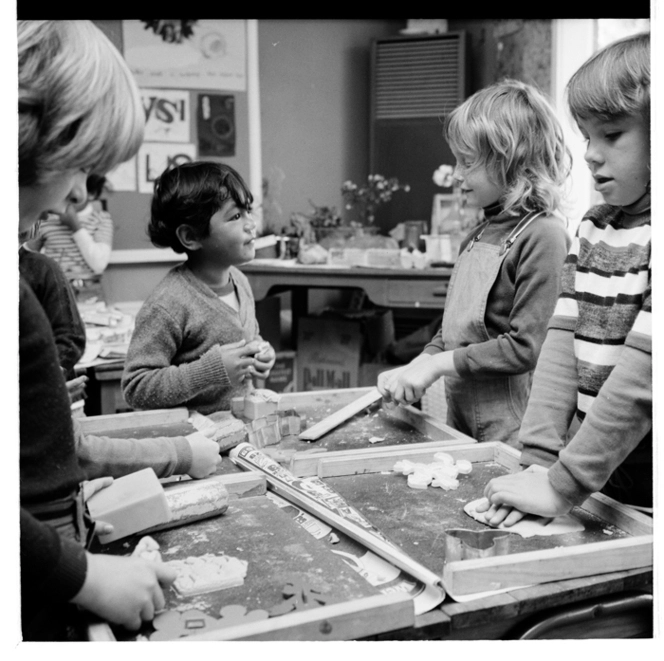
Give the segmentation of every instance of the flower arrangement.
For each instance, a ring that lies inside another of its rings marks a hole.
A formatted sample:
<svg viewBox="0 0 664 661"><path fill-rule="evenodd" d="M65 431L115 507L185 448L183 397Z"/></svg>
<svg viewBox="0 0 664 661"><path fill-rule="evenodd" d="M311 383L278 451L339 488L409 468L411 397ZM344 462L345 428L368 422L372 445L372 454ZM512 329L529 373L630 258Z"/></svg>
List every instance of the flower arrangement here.
<svg viewBox="0 0 664 661"><path fill-rule="evenodd" d="M407 184L401 184L397 178L387 178L379 174L369 174L366 185L360 186L349 180L343 183L341 191L347 210L357 208L362 219L361 224L370 225L374 223L377 207L391 200L394 193L400 190L408 193L411 187Z"/></svg>
<svg viewBox="0 0 664 661"><path fill-rule="evenodd" d="M445 188L456 186L453 174L454 172L454 167L447 164L442 164L433 172L433 180L436 185Z"/></svg>

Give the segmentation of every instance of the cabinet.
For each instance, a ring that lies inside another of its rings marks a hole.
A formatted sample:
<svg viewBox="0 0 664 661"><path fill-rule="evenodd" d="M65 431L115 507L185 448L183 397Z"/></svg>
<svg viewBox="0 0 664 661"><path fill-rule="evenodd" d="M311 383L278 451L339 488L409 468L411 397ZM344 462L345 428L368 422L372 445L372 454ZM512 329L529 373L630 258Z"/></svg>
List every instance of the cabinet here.
<svg viewBox="0 0 664 661"><path fill-rule="evenodd" d="M443 163L454 164L454 159L443 137L444 118L468 96L468 39L464 30L434 35L400 36L375 40L372 46L371 82L370 172L396 178L412 187L409 193L397 193L388 204L382 206L376 215L376 223L386 232L399 223L408 220L423 220L430 221L434 194L443 192L432 180L434 170Z"/></svg>

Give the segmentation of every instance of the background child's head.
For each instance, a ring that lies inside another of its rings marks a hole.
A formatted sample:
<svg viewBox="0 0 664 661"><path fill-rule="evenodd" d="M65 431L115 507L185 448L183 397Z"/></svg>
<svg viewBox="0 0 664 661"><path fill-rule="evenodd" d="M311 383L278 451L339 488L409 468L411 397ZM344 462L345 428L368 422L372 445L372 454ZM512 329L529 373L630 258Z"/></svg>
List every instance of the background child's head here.
<svg viewBox="0 0 664 661"><path fill-rule="evenodd" d="M467 172L477 168L484 168L491 182L502 191L500 202L506 212L521 213L535 211L552 212L560 206L561 188L570 173L571 157L564 140L562 128L552 108L544 96L533 87L520 81L507 79L478 91L452 112L446 119L444 135L461 167Z"/></svg>
<svg viewBox="0 0 664 661"><path fill-rule="evenodd" d="M208 236L211 218L229 198L233 200L239 209L250 211L253 201L253 197L242 177L230 166L214 162L193 162L167 169L155 182L151 210L151 218L148 228L148 233L153 244L159 247L169 247L179 253L186 252L177 235L177 228L182 225L187 225L201 238Z"/></svg>
<svg viewBox="0 0 664 661"><path fill-rule="evenodd" d="M567 85L567 99L569 108L576 121L592 117L607 121L630 116L640 115L648 124L650 119L650 33L640 33L612 43L590 57L573 75Z"/></svg>
<svg viewBox="0 0 664 661"><path fill-rule="evenodd" d="M90 21L18 21L19 187L30 187L48 181L57 174L71 169L78 170L106 172L135 155L143 139L145 116L137 86L124 58L104 34Z"/></svg>

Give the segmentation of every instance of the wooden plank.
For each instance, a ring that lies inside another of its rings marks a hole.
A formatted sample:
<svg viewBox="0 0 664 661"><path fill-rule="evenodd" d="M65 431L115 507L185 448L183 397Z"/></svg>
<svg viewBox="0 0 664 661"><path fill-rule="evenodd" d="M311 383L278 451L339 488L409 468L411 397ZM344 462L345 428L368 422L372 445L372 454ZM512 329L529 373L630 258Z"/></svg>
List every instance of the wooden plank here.
<svg viewBox="0 0 664 661"><path fill-rule="evenodd" d="M647 535L653 533L653 518L617 501L601 493L595 493L581 505L583 509L615 525L619 528L633 535Z"/></svg>
<svg viewBox="0 0 664 661"><path fill-rule="evenodd" d="M394 455L394 462L401 458L401 454L414 450L421 450L424 454L427 450L433 453L442 451L446 452L460 444L455 441L438 441L423 442L411 445L383 445L379 447L372 447L347 450L329 451L323 454L310 451L296 452L290 459L289 470L298 477L302 477L318 475L318 467L321 459L347 459L356 460L361 458L369 461L375 457L380 458ZM490 450L486 448L487 461L493 456ZM465 449L467 444L462 444Z"/></svg>
<svg viewBox="0 0 664 661"><path fill-rule="evenodd" d="M290 393L281 393L278 410L297 409L301 407L311 406L316 399L322 399L349 403L369 392L374 388L371 387L363 387L359 388L337 389L306 391L301 391Z"/></svg>
<svg viewBox="0 0 664 661"><path fill-rule="evenodd" d="M440 446L433 446L429 444L422 444L398 446L389 446L382 448L374 454L369 454L365 451L352 450L338 453L330 452L319 456L315 455L307 458L316 462L317 472L318 477L332 477L384 471L391 471L396 461L406 459L415 462L429 463L433 461L434 453L443 451L451 455L456 459L467 459L472 462L493 461L495 456L495 446L485 443L469 444L447 444Z"/></svg>
<svg viewBox="0 0 664 661"><path fill-rule="evenodd" d="M92 434L106 434L111 432L135 428L137 429L157 425L164 425L188 421L189 411L184 407L170 409L161 409L146 411L136 411L125 413L83 417L79 419L83 433Z"/></svg>
<svg viewBox="0 0 664 661"><path fill-rule="evenodd" d="M105 622L96 622L87 626L87 633L88 641L93 642L115 642L116 639L109 624Z"/></svg>
<svg viewBox="0 0 664 661"><path fill-rule="evenodd" d="M372 388L369 392L322 420L303 432L298 436L302 440L312 441L317 439L377 401L381 399L381 394L376 388Z"/></svg>
<svg viewBox="0 0 664 661"><path fill-rule="evenodd" d="M496 590L528 584L535 584L597 574L651 566L653 561L652 535L614 540L571 547L558 548L472 560L447 563L443 573L443 582L448 592L459 596L489 590Z"/></svg>
<svg viewBox="0 0 664 661"><path fill-rule="evenodd" d="M414 613L412 597L403 593L392 593L367 597L347 602L318 607L252 623L237 625L215 630L202 634L187 637L187 641L238 640L255 641L334 641L349 640L403 628L414 625Z"/></svg>
<svg viewBox="0 0 664 661"><path fill-rule="evenodd" d="M390 407L384 406L383 410L392 418L403 421L424 434L435 440L469 443L476 443L476 440L458 431L447 425L441 420L424 412L419 410L412 406L400 406Z"/></svg>

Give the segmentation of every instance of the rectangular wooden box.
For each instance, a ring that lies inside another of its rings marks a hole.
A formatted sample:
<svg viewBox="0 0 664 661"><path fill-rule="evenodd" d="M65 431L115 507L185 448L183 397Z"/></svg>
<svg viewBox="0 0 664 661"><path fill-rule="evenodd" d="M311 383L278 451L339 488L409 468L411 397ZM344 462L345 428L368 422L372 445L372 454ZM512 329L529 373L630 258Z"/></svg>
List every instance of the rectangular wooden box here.
<svg viewBox="0 0 664 661"><path fill-rule="evenodd" d="M441 575L444 587L452 595L459 596L612 572L653 566L653 525L650 517L598 493L588 498L579 509L581 514L597 517L610 526L614 526L621 531L620 538L611 539L608 530L606 540L584 543L568 546L556 546L525 552L515 552L507 555L445 563ZM444 448L423 444L370 450L333 453L311 457L293 457L292 468L294 472L303 471L326 478L391 472L396 461L404 459L425 463L432 462L434 453L442 450L457 459L466 459L475 464L493 462L508 472L520 471L518 451L502 443L489 442L470 444L446 444ZM342 492L341 495L362 512L363 505ZM390 498L385 501L385 516L391 516ZM382 530L396 542L400 543L391 530ZM467 528L478 528L469 517ZM339 489L331 480L331 488ZM375 505L366 509L375 511ZM420 560L426 567L426 561Z"/></svg>
<svg viewBox="0 0 664 661"><path fill-rule="evenodd" d="M337 602L253 622L235 624L192 634L180 639L188 642L196 640L347 640L413 626L415 619L413 599L405 592L382 594L331 552L327 544L315 539L288 515L284 514L266 495L266 481L263 475L250 471L241 474L217 475L206 479L225 482L231 495L229 510L221 516L174 529L152 533L160 545L164 561L205 553L238 555L249 560L249 572L243 586L190 598L174 597L172 590L165 590L168 610L204 609L209 617L218 617L219 605L242 604L249 610L270 607L279 596L284 577L295 575L333 587ZM111 641L118 640L108 623L100 622L88 626L88 638L92 641ZM104 552L127 556L141 535L102 548ZM164 485L165 491L185 488L185 483ZM203 481L190 481L193 486Z"/></svg>

